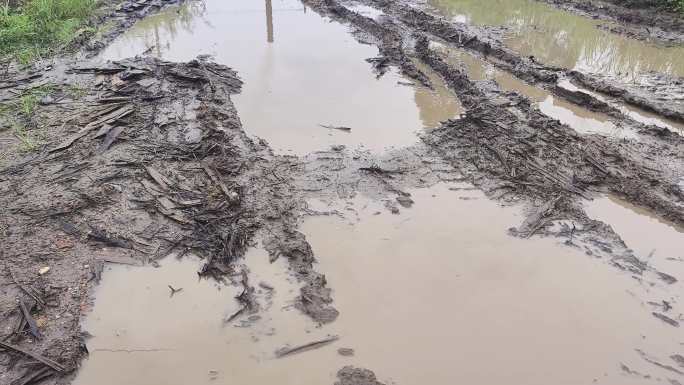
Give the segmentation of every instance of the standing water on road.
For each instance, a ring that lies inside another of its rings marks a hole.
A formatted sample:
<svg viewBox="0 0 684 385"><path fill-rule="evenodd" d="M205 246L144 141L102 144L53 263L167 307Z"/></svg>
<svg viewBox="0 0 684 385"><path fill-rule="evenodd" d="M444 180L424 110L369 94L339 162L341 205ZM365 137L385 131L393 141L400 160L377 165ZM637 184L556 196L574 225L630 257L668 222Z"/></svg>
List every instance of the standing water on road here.
<svg viewBox="0 0 684 385"><path fill-rule="evenodd" d="M331 205L344 215L307 218L302 227L319 259L318 270L325 273L341 316L331 325L317 326L291 306L299 288L281 259L269 265L267 253L254 248L246 257L250 282L259 282L257 297L263 311L225 324L222 320L241 306L234 299L241 288L199 280L195 272L201 264L192 258L163 260L159 269L114 266L104 274L95 307L84 326L94 337L88 343L91 353L74 385L227 384L333 384L335 372L345 364L372 367L383 381L405 385L427 383L436 385L509 383L530 385L563 384L603 384L610 385L643 384L642 379L631 376L620 367L655 376L668 376L668 372L643 360L635 349L665 359L680 349L675 329L652 317L632 295L643 287L628 274L617 273L615 268L547 239L523 240L506 235L506 228L520 224L522 217L515 209L501 207L468 187L441 185L411 192L416 205L394 216L381 203L358 197ZM333 335L341 338L330 346L278 359L273 352L284 345L297 346ZM339 356L338 348L353 348L353 357ZM171 297L168 285L182 290Z"/></svg>
<svg viewBox="0 0 684 385"><path fill-rule="evenodd" d="M462 110L453 94L449 94L450 101L444 101L443 96L421 87L402 84L410 81L393 70L378 79L365 59L378 56L377 48L357 42L344 25L328 21L295 0L257 1L240 0L236 1L207 0L201 3L192 2L177 8L172 8L141 21L104 51L102 58L111 60L134 56L146 51L169 60L180 61L190 60L201 54L208 54L237 71L244 83L241 93L232 97L245 130L251 134L267 140L274 149L300 155L339 144L355 147L361 145L375 153L392 146L401 147L416 142L416 132L458 115ZM332 129L323 126L348 127L351 131Z"/></svg>

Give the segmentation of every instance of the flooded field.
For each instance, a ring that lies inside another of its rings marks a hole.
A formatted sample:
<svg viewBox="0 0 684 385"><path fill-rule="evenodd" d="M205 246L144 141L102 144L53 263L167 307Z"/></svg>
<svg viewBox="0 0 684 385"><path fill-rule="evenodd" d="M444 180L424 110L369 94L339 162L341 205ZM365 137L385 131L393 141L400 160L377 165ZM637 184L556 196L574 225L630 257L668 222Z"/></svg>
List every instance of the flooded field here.
<svg viewBox="0 0 684 385"><path fill-rule="evenodd" d="M444 15L455 21L482 25L503 26L510 28L511 35L506 41L507 45L526 56L531 55L545 63L586 72L606 74L618 77L627 81L637 79L640 73L655 71L684 77L684 49L680 46L666 47L631 39L597 28L600 22L557 9L547 4L531 0L497 0L489 1L467 0L432 0L428 3Z"/></svg>
<svg viewBox="0 0 684 385"><path fill-rule="evenodd" d="M192 258L163 260L160 268L112 267L106 272L94 308L83 327L95 336L89 343L91 355L74 384L205 384L258 383L307 384L332 383L337 368L349 364L372 366L381 380L399 384L491 383L505 381L518 384L546 384L551 376L560 384L640 384L619 366L655 375L668 374L642 360L634 348L665 357L680 349L666 326L643 310L630 292L644 289L627 274L617 274L611 267L549 240L526 241L507 236L505 229L521 221L516 210L502 208L461 183L412 191L415 207L396 216L385 211L381 203L360 197L344 202L331 202L344 215L305 219L302 227L319 259L319 270L326 274L342 315L331 325L318 327L291 307L298 285L281 260L269 265L267 253L254 248L245 258L251 281L263 283L257 290L262 310L252 322L246 318L226 324L222 321L237 309L238 288L197 279L199 264ZM279 359L274 354L279 347L324 339L333 334L341 339L321 349ZM352 358L337 354L338 348L354 349ZM168 285L184 289L171 297ZM323 202L314 202L311 207L327 208Z"/></svg>
<svg viewBox="0 0 684 385"><path fill-rule="evenodd" d="M412 80L398 75L394 69L378 80L370 64L364 60L378 56L377 48L358 43L345 26L326 20L296 0L279 0L268 2L210 0L201 2L191 2L178 8L172 8L138 23L102 53L102 59L118 59L137 55L149 49L153 54L168 60L189 60L201 54L209 55L237 70L245 84L241 92L234 100L244 127L248 133L267 140L272 147L285 153L301 155L333 145L359 146L377 153L388 147L404 147L417 141L416 134L424 128L435 127L440 121L457 116L462 110L453 96L434 93L412 85ZM323 126L351 128L347 130L330 129Z"/></svg>

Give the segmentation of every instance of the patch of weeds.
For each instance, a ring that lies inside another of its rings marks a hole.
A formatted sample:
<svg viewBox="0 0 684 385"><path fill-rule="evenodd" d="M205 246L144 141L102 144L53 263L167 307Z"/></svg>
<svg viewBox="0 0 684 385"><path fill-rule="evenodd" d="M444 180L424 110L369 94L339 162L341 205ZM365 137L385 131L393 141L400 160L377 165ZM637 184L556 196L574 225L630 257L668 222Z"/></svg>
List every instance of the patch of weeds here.
<svg viewBox="0 0 684 385"><path fill-rule="evenodd" d="M5 116L9 115L13 112L23 114L26 118L30 118L35 111L36 107L40 104L40 100L44 97L49 95L55 91L56 89L54 85L42 85L26 91L15 101L14 101L0 105L0 116Z"/></svg>
<svg viewBox="0 0 684 385"><path fill-rule="evenodd" d="M25 127L21 125L17 124L14 127L14 134L19 140L19 151L24 152L32 152L37 150L40 146L39 138L35 135L27 131Z"/></svg>
<svg viewBox="0 0 684 385"><path fill-rule="evenodd" d="M68 44L74 37L83 32L83 26L96 7L96 0L25 0L16 7L9 6L9 1L4 5L0 5L0 56L10 55L23 63L27 63L39 56L61 45Z"/></svg>

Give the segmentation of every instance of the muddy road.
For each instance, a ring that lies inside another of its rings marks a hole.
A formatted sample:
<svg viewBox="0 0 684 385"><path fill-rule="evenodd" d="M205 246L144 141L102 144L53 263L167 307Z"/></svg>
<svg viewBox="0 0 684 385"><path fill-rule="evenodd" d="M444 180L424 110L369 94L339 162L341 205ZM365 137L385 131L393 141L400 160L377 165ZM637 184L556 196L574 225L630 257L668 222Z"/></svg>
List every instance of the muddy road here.
<svg viewBox="0 0 684 385"><path fill-rule="evenodd" d="M103 31L82 43L80 51L23 67L10 63L0 77L0 199L3 272L0 276L0 384L342 384L494 383L535 384L684 384L683 284L684 274L684 55L682 17L649 10L626 10L610 2L595 8L582 2L516 1L267 0L263 2L206 0L178 2L122 2L102 14Z"/></svg>

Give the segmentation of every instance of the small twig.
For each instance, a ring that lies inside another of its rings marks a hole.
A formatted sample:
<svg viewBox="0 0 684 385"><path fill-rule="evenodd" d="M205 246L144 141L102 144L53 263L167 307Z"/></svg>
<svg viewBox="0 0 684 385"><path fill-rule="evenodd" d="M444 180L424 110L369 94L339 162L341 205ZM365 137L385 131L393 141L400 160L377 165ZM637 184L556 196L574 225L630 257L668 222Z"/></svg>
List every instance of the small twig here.
<svg viewBox="0 0 684 385"><path fill-rule="evenodd" d="M27 351L15 346L0 341L0 348L4 348L6 350L11 350L22 354L42 363L59 372L64 372L65 368L60 364L47 358L37 354Z"/></svg>
<svg viewBox="0 0 684 385"><path fill-rule="evenodd" d="M170 293L170 297L172 297L177 293L182 291L183 289L184 288L180 288L176 289L174 288L170 285L168 285L168 289L169 288L171 292Z"/></svg>
<svg viewBox="0 0 684 385"><path fill-rule="evenodd" d="M316 341L292 348L284 347L276 351L275 354L277 358L281 358L290 355L300 353L306 351L315 349L320 348L333 342L337 341L340 338L337 336L332 336L322 340Z"/></svg>

